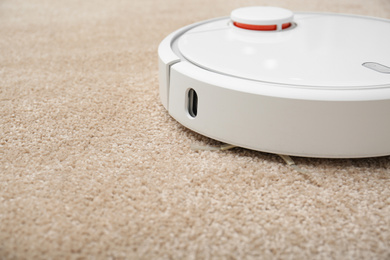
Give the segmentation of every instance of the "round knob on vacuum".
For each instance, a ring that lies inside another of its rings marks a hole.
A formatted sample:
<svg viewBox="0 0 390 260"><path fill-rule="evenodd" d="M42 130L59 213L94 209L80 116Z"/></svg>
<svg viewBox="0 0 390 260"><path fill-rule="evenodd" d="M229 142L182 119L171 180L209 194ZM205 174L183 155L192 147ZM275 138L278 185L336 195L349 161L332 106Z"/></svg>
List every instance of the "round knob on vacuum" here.
<svg viewBox="0 0 390 260"><path fill-rule="evenodd" d="M281 8L275 7L269 7L255 6L253 7L248 7L240 8L236 9L231 12L231 19L236 27L250 30L267 31L279 31L290 27L293 19L293 12L289 10Z"/></svg>

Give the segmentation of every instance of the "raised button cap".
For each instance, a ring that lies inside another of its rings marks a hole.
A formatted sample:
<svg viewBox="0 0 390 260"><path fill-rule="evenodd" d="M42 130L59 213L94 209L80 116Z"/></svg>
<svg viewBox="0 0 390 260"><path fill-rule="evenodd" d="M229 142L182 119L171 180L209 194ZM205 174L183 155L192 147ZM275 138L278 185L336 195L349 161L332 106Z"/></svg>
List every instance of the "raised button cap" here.
<svg viewBox="0 0 390 260"><path fill-rule="evenodd" d="M231 19L235 26L245 29L254 30L281 30L290 27L293 20L294 15L292 11L282 8L274 7L255 6L251 7L247 7L241 8L236 9L231 12Z"/></svg>

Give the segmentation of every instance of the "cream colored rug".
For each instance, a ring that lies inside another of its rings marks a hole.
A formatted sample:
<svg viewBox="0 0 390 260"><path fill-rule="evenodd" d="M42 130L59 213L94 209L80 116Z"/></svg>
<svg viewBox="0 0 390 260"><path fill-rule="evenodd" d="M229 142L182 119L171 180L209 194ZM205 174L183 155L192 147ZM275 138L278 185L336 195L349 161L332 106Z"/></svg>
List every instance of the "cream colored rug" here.
<svg viewBox="0 0 390 260"><path fill-rule="evenodd" d="M229 15L230 11L238 7L252 5L273 5L300 11L342 12L390 18L390 0L271 1L189 0L78 1L24 0L0 0L0 259L390 259L390 157L342 160L293 158L298 166L307 172L303 174L289 167L279 156L238 148L226 151L192 151L189 145L220 145L214 141L187 130L171 118L160 103L158 95L157 46L166 35L187 24L210 18Z"/></svg>

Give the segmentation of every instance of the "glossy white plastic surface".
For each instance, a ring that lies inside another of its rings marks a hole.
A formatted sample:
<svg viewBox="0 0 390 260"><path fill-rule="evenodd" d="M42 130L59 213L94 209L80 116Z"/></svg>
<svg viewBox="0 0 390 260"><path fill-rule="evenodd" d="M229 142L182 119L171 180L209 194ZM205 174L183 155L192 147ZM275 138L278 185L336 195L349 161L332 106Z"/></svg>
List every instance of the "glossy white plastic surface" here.
<svg viewBox="0 0 390 260"><path fill-rule="evenodd" d="M189 31L180 37L178 44L179 51L185 58L203 68L219 73L257 81L304 86L342 88L379 86L389 84L389 75L368 69L361 65L366 62L376 62L390 67L390 51L385 51L390 45L390 25L388 21L350 16L314 14L296 14L294 20L298 26L281 31L255 31L238 28L231 24L229 19L217 21L212 24L204 24Z"/></svg>
<svg viewBox="0 0 390 260"><path fill-rule="evenodd" d="M245 24L254 25L276 25L280 26L285 23L289 23L292 22L293 16L293 12L289 10L281 8L275 7L255 6L253 7L245 7L236 9L232 11L230 16L231 20L237 22Z"/></svg>

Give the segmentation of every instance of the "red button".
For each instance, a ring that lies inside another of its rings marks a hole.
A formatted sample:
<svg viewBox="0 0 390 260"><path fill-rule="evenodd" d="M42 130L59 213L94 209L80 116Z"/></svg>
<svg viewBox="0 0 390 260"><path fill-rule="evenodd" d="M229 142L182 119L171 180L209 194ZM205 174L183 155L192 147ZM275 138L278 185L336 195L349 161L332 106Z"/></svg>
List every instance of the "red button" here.
<svg viewBox="0 0 390 260"><path fill-rule="evenodd" d="M253 7L246 7L240 8L233 10L230 17L232 21L235 26L243 29L263 31L279 31L288 28L292 25L294 13L289 10L281 8L276 7L262 6L255 6Z"/></svg>
<svg viewBox="0 0 390 260"><path fill-rule="evenodd" d="M237 27L244 29L252 30L265 31L272 31L277 30L277 25L256 25L246 24L235 22L232 23ZM286 29L290 27L291 25L291 23L284 23L286 24L282 24L282 29Z"/></svg>

